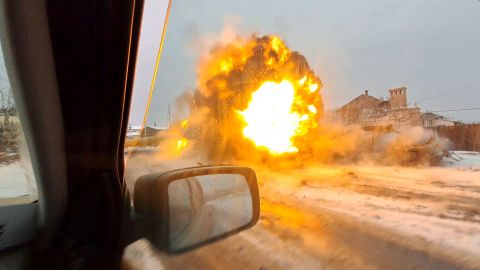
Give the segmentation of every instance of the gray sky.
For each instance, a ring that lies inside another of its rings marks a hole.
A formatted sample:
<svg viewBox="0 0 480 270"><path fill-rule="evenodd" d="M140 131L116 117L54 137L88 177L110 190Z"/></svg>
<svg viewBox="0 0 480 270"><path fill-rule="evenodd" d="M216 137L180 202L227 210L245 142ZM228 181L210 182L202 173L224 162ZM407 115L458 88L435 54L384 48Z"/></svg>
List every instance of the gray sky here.
<svg viewBox="0 0 480 270"><path fill-rule="evenodd" d="M168 104L174 106L176 97L186 89L192 89L195 85L195 67L198 56L192 49L199 38L208 34L219 34L229 18L238 18L237 30L241 35L255 32L261 34L276 34L285 39L289 47L304 54L315 71L324 83L323 96L327 108L339 107L368 89L370 94L378 97L387 96L387 89L398 86L407 86L409 103L413 106L415 101L449 91L469 86L461 91L419 103L422 109L437 110L480 107L480 0L460 0L388 1L384 0L300 1L259 0L251 1L198 0L173 0L163 51L151 104L148 123L167 126ZM147 0L151 9L156 4L157 16L145 17L143 36L147 39L151 34L161 32L161 15L166 0ZM479 121L480 110L442 114L458 120ZM140 125L144 110L143 106L133 106L131 122ZM156 50L141 56L153 59L156 57ZM149 91L136 87L137 97ZM154 45L158 35L150 40ZM146 28L151 24L152 31Z"/></svg>
<svg viewBox="0 0 480 270"><path fill-rule="evenodd" d="M261 34L276 34L283 38L291 49L298 51L306 56L311 66L324 83L322 94L327 108L339 107L368 89L370 94L377 97L387 96L387 89L398 86L407 86L409 102L413 105L415 101L456 89L465 88L461 91L419 103L422 109L437 110L480 107L480 0L412 0L408 1L378 0L338 0L334 1L308 0L299 1L283 0L228 1L222 0L173 0L172 8L148 118L148 125L167 126L168 104L172 104L172 111L177 96L187 89L195 87L195 71L198 55L192 48L199 47L198 40L207 35L219 35L227 21L236 18L237 22L236 32L247 35L255 32ZM131 124L141 124L150 86L168 0L146 0L144 19L137 68L131 119ZM456 120L480 121L480 110L442 113Z"/></svg>

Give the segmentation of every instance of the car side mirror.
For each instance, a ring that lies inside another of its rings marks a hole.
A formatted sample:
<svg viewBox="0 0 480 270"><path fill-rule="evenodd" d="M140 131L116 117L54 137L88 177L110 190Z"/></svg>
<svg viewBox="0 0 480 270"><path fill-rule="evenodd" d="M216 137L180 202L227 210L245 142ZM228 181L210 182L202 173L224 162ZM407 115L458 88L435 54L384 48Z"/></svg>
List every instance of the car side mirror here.
<svg viewBox="0 0 480 270"><path fill-rule="evenodd" d="M146 237L157 246L169 252L176 253L192 249L221 239L253 226L259 220L259 195L256 174L252 169L246 167L230 166L201 166L153 174L143 175L136 181L134 189L134 207L138 222L142 223L141 227Z"/></svg>

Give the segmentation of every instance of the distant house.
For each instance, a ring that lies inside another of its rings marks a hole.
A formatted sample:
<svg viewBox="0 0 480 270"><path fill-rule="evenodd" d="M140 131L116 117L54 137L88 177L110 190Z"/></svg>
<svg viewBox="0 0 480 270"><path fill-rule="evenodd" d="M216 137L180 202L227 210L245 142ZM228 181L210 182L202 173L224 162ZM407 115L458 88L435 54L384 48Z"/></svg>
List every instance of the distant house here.
<svg viewBox="0 0 480 270"><path fill-rule="evenodd" d="M354 124L361 125L362 127L377 126L386 126L391 125L395 127L404 126L423 126L422 114L418 107L410 108L407 105L406 87L400 87L389 90L389 96L388 100L379 99L369 95L367 89L364 94L359 96L340 108L335 113L336 117L341 119L342 122L349 125Z"/></svg>
<svg viewBox="0 0 480 270"><path fill-rule="evenodd" d="M429 128L433 128L441 126L453 126L457 124L455 122L448 119L443 116L442 116L429 112L423 114L423 117L424 127Z"/></svg>
<svg viewBox="0 0 480 270"><path fill-rule="evenodd" d="M168 131L170 129L166 127L156 127L146 126L144 130L143 131L142 136L148 137L152 136L159 135Z"/></svg>
<svg viewBox="0 0 480 270"><path fill-rule="evenodd" d="M142 126L130 125L127 129L127 138L149 137L162 133L167 132L169 128L165 127L156 127L146 126L142 131Z"/></svg>
<svg viewBox="0 0 480 270"><path fill-rule="evenodd" d="M386 126L398 127L405 126L422 126L426 128L434 128L442 126L453 126L461 123L452 121L444 117L430 112L422 113L418 107L409 108L407 100L407 89L404 87L394 88L389 90L389 96L388 100L379 99L368 95L368 90L359 96L335 111L335 118L339 119L344 123L348 125L355 124L363 127Z"/></svg>
<svg viewBox="0 0 480 270"><path fill-rule="evenodd" d="M126 133L127 138L135 138L140 137L141 133L142 126L138 126L130 125L127 129L127 135Z"/></svg>

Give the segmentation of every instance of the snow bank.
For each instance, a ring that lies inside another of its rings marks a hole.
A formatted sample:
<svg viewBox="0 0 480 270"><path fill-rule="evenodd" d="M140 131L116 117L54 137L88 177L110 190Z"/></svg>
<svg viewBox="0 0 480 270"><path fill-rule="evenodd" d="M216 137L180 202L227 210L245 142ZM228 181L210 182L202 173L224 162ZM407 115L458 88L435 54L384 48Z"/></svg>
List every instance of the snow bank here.
<svg viewBox="0 0 480 270"><path fill-rule="evenodd" d="M8 164L0 164L0 173L1 177L0 184L0 203L8 199L16 198L25 196L26 197L31 197L33 201L35 198L36 200L37 192L35 180L27 167L20 161L18 161Z"/></svg>
<svg viewBox="0 0 480 270"><path fill-rule="evenodd" d="M446 158L443 159L440 165L443 167L454 168L460 168L474 170L480 170L480 154L479 152L467 151L452 151L451 153L452 157Z"/></svg>

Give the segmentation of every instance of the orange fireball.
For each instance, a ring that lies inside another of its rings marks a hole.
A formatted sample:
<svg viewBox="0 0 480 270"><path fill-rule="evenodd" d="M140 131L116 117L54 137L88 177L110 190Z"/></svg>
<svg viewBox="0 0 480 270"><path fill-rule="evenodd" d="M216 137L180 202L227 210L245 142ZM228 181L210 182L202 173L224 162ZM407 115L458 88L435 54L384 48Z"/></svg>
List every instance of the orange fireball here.
<svg viewBox="0 0 480 270"><path fill-rule="evenodd" d="M189 130L197 145L204 148L212 159L224 160L229 157L240 158L246 157L255 152L276 157L286 154L292 154L309 151L309 142L317 130L323 107L320 91L321 81L310 68L304 56L295 51L291 51L278 36L251 36L247 38L238 38L228 44L221 44L213 48L208 56L199 62L197 87L192 95L190 110L191 115L188 121ZM179 141L177 149L184 149L185 142Z"/></svg>

